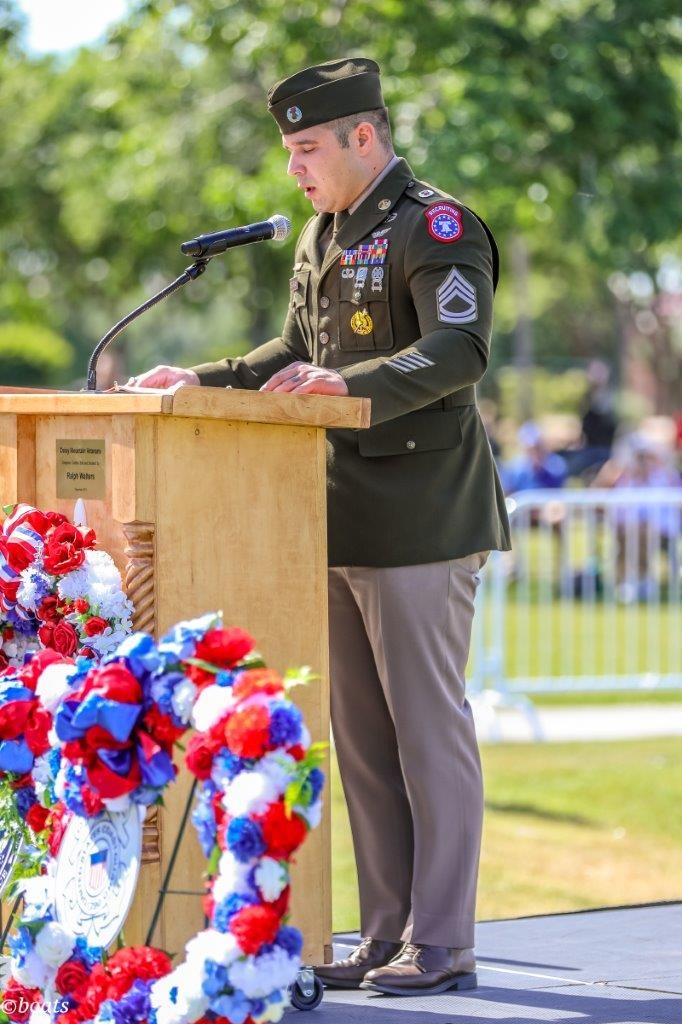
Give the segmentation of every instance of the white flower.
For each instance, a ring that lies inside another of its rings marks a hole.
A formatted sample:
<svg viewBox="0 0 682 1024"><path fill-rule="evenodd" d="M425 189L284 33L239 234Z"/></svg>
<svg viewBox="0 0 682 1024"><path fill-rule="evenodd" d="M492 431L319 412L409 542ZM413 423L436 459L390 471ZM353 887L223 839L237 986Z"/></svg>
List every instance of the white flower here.
<svg viewBox="0 0 682 1024"><path fill-rule="evenodd" d="M249 865L239 862L230 851L226 850L222 853L218 867L218 875L213 885L212 894L217 904L233 893L242 894L252 892L247 880L250 869Z"/></svg>
<svg viewBox="0 0 682 1024"><path fill-rule="evenodd" d="M191 713L196 699L197 689L195 685L187 678L183 677L182 681L174 688L171 700L171 705L174 712L179 719L184 723L188 723L190 719Z"/></svg>
<svg viewBox="0 0 682 1024"><path fill-rule="evenodd" d="M309 829L314 829L319 825L322 818L322 800L318 799L315 803L309 806L295 805L293 809L295 813L301 817L307 824Z"/></svg>
<svg viewBox="0 0 682 1024"><path fill-rule="evenodd" d="M284 989L294 982L300 966L300 958L290 957L281 947L274 947L272 951L255 957L235 961L228 970L229 981L234 988L239 989L250 999L264 998L277 990Z"/></svg>
<svg viewBox="0 0 682 1024"><path fill-rule="evenodd" d="M23 919L34 921L44 919L53 909L56 896L54 875L47 874L26 879L19 884L24 897L24 908Z"/></svg>
<svg viewBox="0 0 682 1024"><path fill-rule="evenodd" d="M33 1006L29 1019L29 1024L50 1024L50 1015L44 1003L35 1003Z"/></svg>
<svg viewBox="0 0 682 1024"><path fill-rule="evenodd" d="M297 761L290 755L280 750L267 753L258 763L259 772L269 777L272 781L280 795L284 793L290 782L295 778Z"/></svg>
<svg viewBox="0 0 682 1024"><path fill-rule="evenodd" d="M38 680L35 691L42 704L53 715L64 698L72 688L71 679L74 669L73 665L67 664L50 664L43 671Z"/></svg>
<svg viewBox="0 0 682 1024"><path fill-rule="evenodd" d="M230 933L222 933L214 929L208 929L199 933L186 944L187 963L192 965L194 969L203 971L207 959L227 967L238 957L242 955L241 950L234 935Z"/></svg>
<svg viewBox="0 0 682 1024"><path fill-rule="evenodd" d="M48 968L44 962L35 951L31 951L25 958L23 965L20 968L13 960L11 964L11 974L19 984L23 985L29 988L38 988L43 989L48 975Z"/></svg>
<svg viewBox="0 0 682 1024"><path fill-rule="evenodd" d="M258 866L255 873L255 880L263 898L267 902L272 902L277 899L288 883L288 872L285 865L271 857L263 857Z"/></svg>
<svg viewBox="0 0 682 1024"><path fill-rule="evenodd" d="M271 803L276 802L280 794L268 776L258 771L242 771L226 786L222 802L231 817L247 816L251 814L261 814L265 812Z"/></svg>
<svg viewBox="0 0 682 1024"><path fill-rule="evenodd" d="M156 1010L157 1024L178 1024L182 1021L194 1021L201 1017L208 1006L209 1001L202 991L203 974L187 963L183 963L168 975L156 981L150 990L150 1002ZM173 988L177 988L176 1004L172 1004L170 994Z"/></svg>
<svg viewBox="0 0 682 1024"><path fill-rule="evenodd" d="M65 930L61 925L54 921L48 921L41 929L36 938L35 945L35 951L48 966L57 967L72 955L75 942L74 936Z"/></svg>
<svg viewBox="0 0 682 1024"><path fill-rule="evenodd" d="M205 732L222 718L227 711L233 707L235 703L231 688L219 686L214 684L206 687L200 694L194 706L192 714L192 724L199 732Z"/></svg>

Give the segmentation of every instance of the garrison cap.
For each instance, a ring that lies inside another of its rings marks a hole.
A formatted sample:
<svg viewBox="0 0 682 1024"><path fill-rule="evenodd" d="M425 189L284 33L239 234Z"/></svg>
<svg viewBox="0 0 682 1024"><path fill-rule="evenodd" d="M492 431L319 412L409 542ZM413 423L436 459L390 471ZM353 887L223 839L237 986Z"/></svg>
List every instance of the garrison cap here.
<svg viewBox="0 0 682 1024"><path fill-rule="evenodd" d="M290 77L275 84L268 92L268 108L283 134L295 132L342 117L368 110L384 107L380 81L380 70L378 64L371 59L358 57L329 61L300 71Z"/></svg>

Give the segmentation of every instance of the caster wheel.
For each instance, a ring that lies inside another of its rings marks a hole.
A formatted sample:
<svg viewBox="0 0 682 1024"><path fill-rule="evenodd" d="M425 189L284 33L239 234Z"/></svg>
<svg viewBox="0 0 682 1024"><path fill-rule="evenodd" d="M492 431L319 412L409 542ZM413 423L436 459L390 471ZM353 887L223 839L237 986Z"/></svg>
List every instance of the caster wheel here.
<svg viewBox="0 0 682 1024"><path fill-rule="evenodd" d="M323 999L323 985L310 968L303 968L300 972L290 991L290 997L291 1005L298 1010L307 1011L316 1008Z"/></svg>

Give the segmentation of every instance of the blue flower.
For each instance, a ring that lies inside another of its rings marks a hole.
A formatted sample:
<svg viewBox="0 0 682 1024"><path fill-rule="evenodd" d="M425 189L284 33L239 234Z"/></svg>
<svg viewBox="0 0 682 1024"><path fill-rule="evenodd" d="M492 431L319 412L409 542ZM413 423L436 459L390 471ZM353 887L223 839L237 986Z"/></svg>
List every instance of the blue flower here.
<svg viewBox="0 0 682 1024"><path fill-rule="evenodd" d="M37 802L37 798L35 790L32 786L26 786L15 791L15 801L16 807L22 819L25 819L31 807Z"/></svg>
<svg viewBox="0 0 682 1024"><path fill-rule="evenodd" d="M210 780L207 780L199 794L192 812L191 819L197 833L204 856L209 857L215 845L216 839L216 825L215 816L212 805L212 799L217 789Z"/></svg>
<svg viewBox="0 0 682 1024"><path fill-rule="evenodd" d="M260 826L254 821L246 817L236 817L229 824L227 831L227 843L231 851L238 860L245 863L255 857L261 856L265 851L266 847Z"/></svg>
<svg viewBox="0 0 682 1024"><path fill-rule="evenodd" d="M80 936L76 940L74 954L86 967L91 967L102 962L104 950L100 947L89 946L87 941L84 937Z"/></svg>
<svg viewBox="0 0 682 1024"><path fill-rule="evenodd" d="M150 685L145 703L156 702L163 713L169 715L175 725L179 727L185 725L175 714L172 704L172 699L175 687L185 679L184 673L176 671L162 673L152 680Z"/></svg>
<svg viewBox="0 0 682 1024"><path fill-rule="evenodd" d="M126 995L117 1002L111 1001L113 1020L118 1024L140 1024L147 1021L150 1005L149 992L152 982L136 980Z"/></svg>
<svg viewBox="0 0 682 1024"><path fill-rule="evenodd" d="M213 771L217 777L230 781L238 775L246 766L245 760L234 754L225 747L214 757L213 764Z"/></svg>
<svg viewBox="0 0 682 1024"><path fill-rule="evenodd" d="M162 638L158 649L167 664L180 661L192 655L195 649L197 641L201 639L209 629L213 628L219 620L219 616L215 613L209 613L199 618L178 623Z"/></svg>
<svg viewBox="0 0 682 1024"><path fill-rule="evenodd" d="M114 660L125 659L127 666L133 675L142 683L152 675L160 670L163 665L163 660L153 639L150 635L142 632L137 632L125 638L111 655L104 659L105 663Z"/></svg>
<svg viewBox="0 0 682 1024"><path fill-rule="evenodd" d="M222 901L215 907L213 915L213 927L222 932L227 932L232 917L245 907L259 904L260 900L254 896L244 895L240 895L234 893Z"/></svg>
<svg viewBox="0 0 682 1024"><path fill-rule="evenodd" d="M17 930L15 934L9 936L8 943L13 957L16 961L19 968L23 967L27 956L33 951L34 945L30 930L24 926L20 926Z"/></svg>
<svg viewBox="0 0 682 1024"><path fill-rule="evenodd" d="M310 802L313 803L317 800L321 793L324 786L325 778L323 771L317 767L313 767L310 772L307 779L307 783L311 787L312 793Z"/></svg>
<svg viewBox="0 0 682 1024"><path fill-rule="evenodd" d="M240 991L235 991L229 995L225 994L220 996L211 1003L211 1008L214 1012L230 1021L230 1024L242 1024L250 1016L251 1004L250 1000Z"/></svg>
<svg viewBox="0 0 682 1024"><path fill-rule="evenodd" d="M229 987L228 971L226 967L213 961L207 960L204 965L205 979L202 984L202 991L207 997L212 998L220 994L221 991Z"/></svg>
<svg viewBox="0 0 682 1024"><path fill-rule="evenodd" d="M280 928L275 939L275 944L285 950L289 956L298 958L301 954L303 946L303 939L300 931L296 928L287 925Z"/></svg>
<svg viewBox="0 0 682 1024"><path fill-rule="evenodd" d="M300 742L303 722L302 713L296 706L289 702L275 701L270 706L271 719L269 728L270 740L274 746L287 746L294 745Z"/></svg>
<svg viewBox="0 0 682 1024"><path fill-rule="evenodd" d="M222 687L230 687L234 685L236 678L236 673L224 670L219 672L218 672L215 678L215 684Z"/></svg>

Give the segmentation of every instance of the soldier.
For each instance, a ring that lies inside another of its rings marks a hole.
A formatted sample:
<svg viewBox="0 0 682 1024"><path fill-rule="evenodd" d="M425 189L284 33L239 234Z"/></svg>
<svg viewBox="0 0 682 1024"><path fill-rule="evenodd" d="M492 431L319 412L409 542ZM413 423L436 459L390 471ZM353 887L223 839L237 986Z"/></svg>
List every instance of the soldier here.
<svg viewBox="0 0 682 1024"><path fill-rule="evenodd" d="M325 985L411 995L475 988L474 916L483 805L479 753L464 681L478 575L491 549L509 549L509 536L503 496L476 403L475 385L487 366L498 253L490 231L476 215L442 191L415 178L407 163L394 154L377 64L366 58L334 60L299 72L271 88L268 101L289 157L288 169L316 211L297 240L288 314L281 335L244 356L184 369L159 366L137 379L141 385L164 387L179 382L305 394L351 395L371 398L371 428L329 431L328 490L329 586L332 725L353 836L359 882L362 942L346 959L315 968Z"/></svg>

